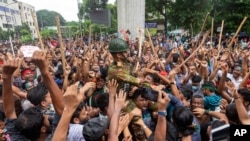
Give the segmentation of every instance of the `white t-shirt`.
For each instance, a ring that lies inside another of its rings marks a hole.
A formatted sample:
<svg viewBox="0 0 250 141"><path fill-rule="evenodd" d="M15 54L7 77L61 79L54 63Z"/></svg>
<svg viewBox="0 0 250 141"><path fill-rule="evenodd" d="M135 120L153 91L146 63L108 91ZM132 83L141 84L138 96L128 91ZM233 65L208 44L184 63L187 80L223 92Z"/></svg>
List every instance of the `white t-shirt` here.
<svg viewBox="0 0 250 141"><path fill-rule="evenodd" d="M243 78L242 79L241 75L237 81L233 76L233 74L229 73L227 73L227 76L230 80L231 78L231 80L235 86L236 88L237 89L238 89L241 82L242 82ZM222 72L220 69L217 74L217 75L221 77L222 76Z"/></svg>
<svg viewBox="0 0 250 141"><path fill-rule="evenodd" d="M83 128L84 126L80 124L70 124L69 127L68 135L67 137L67 141L85 141L85 140L82 134Z"/></svg>

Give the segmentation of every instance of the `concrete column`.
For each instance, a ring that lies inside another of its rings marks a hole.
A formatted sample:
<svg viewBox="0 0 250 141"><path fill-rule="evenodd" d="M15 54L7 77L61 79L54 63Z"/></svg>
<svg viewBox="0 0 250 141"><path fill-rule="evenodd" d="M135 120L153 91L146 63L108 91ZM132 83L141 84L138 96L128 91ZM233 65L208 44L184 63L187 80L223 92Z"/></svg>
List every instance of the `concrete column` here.
<svg viewBox="0 0 250 141"><path fill-rule="evenodd" d="M118 32L120 32L122 30L126 30L128 29L131 33L130 38L131 40L135 40L136 37L139 37L139 32L138 34L137 28L141 28L142 30L142 35L144 35L145 19L145 0L117 0L118 21Z"/></svg>

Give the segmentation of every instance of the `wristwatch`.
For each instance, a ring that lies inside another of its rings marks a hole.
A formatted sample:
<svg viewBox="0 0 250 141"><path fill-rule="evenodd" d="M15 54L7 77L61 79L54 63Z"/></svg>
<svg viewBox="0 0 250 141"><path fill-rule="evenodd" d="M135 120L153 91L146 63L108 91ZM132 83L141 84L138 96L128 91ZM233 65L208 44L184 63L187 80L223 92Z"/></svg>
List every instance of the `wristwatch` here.
<svg viewBox="0 0 250 141"><path fill-rule="evenodd" d="M158 111L158 115L166 117L167 116L167 112L165 111Z"/></svg>
<svg viewBox="0 0 250 141"><path fill-rule="evenodd" d="M171 82L168 84L172 85L177 83L176 82Z"/></svg>

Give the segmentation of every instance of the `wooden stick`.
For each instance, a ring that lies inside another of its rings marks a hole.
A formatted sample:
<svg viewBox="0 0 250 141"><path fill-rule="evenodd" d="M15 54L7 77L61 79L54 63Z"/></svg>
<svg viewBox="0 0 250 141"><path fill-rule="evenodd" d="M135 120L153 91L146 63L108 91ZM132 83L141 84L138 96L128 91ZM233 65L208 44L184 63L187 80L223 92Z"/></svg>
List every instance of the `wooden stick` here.
<svg viewBox="0 0 250 141"><path fill-rule="evenodd" d="M233 42L236 37L244 24L247 19L247 17L244 17L244 18L241 23L233 37L228 46L230 50L231 50Z"/></svg>
<svg viewBox="0 0 250 141"><path fill-rule="evenodd" d="M90 25L89 30L89 46L91 43L91 39L92 29L92 25Z"/></svg>
<svg viewBox="0 0 250 141"><path fill-rule="evenodd" d="M214 23L214 17L212 17L211 28L211 35L210 44L210 48L212 48L213 44L212 45L213 41L213 37Z"/></svg>
<svg viewBox="0 0 250 141"><path fill-rule="evenodd" d="M178 68L182 67L190 58L194 56L197 51L202 47L205 41L208 36L210 31L208 30L203 37L203 38L199 46L194 50L190 56L179 65L176 67Z"/></svg>
<svg viewBox="0 0 250 141"><path fill-rule="evenodd" d="M219 38L218 49L218 56L220 54L221 46L221 42L222 36L224 25L224 20L222 20L221 29Z"/></svg>
<svg viewBox="0 0 250 141"><path fill-rule="evenodd" d="M208 13L207 13L203 22L203 24L200 32L201 34L203 30L208 16L210 14Z"/></svg>
<svg viewBox="0 0 250 141"><path fill-rule="evenodd" d="M201 34L203 31L207 18L209 14L210 13L207 13L203 22L201 29L199 33L199 36L201 36ZM194 47L196 47L199 41L199 38L198 41L196 43Z"/></svg>
<svg viewBox="0 0 250 141"><path fill-rule="evenodd" d="M66 62L64 50L64 44L62 38L61 30L60 26L61 28L60 24L60 20L59 16L57 16L55 17L56 21L56 22L58 34L60 44L60 48L62 60L63 71L64 70L66 69Z"/></svg>
<svg viewBox="0 0 250 141"><path fill-rule="evenodd" d="M191 37L193 37L193 28L192 23L190 23L191 31Z"/></svg>
<svg viewBox="0 0 250 141"><path fill-rule="evenodd" d="M141 29L138 29L139 35L139 42L138 55L138 59L141 59L142 45L142 33ZM139 66L139 61L137 61L135 69L134 73L135 72L138 70Z"/></svg>
<svg viewBox="0 0 250 141"><path fill-rule="evenodd" d="M37 22L37 20L36 20L34 12L32 11L31 13L32 17L35 27L36 32L38 36L40 44L41 44L41 48L44 52L45 49L44 46L41 35L40 34L39 28Z"/></svg>
<svg viewBox="0 0 250 141"><path fill-rule="evenodd" d="M155 51L154 45L152 41L151 36L147 28L146 29L147 35L148 35L151 46L151 48L154 54L154 57L158 58L158 56L156 52Z"/></svg>

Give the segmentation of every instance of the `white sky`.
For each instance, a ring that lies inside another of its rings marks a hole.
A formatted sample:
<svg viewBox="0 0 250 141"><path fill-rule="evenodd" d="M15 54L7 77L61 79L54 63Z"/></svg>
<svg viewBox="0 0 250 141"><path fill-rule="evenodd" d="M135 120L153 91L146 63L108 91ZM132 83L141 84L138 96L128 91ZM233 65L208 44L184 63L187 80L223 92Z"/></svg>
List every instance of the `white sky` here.
<svg viewBox="0 0 250 141"><path fill-rule="evenodd" d="M64 17L66 21L78 21L77 12L78 14L77 0L19 0L19 1L27 3L35 7L36 11L40 10L45 9L52 11L55 11L59 13ZM113 3L116 1L114 0L109 0L108 3Z"/></svg>

